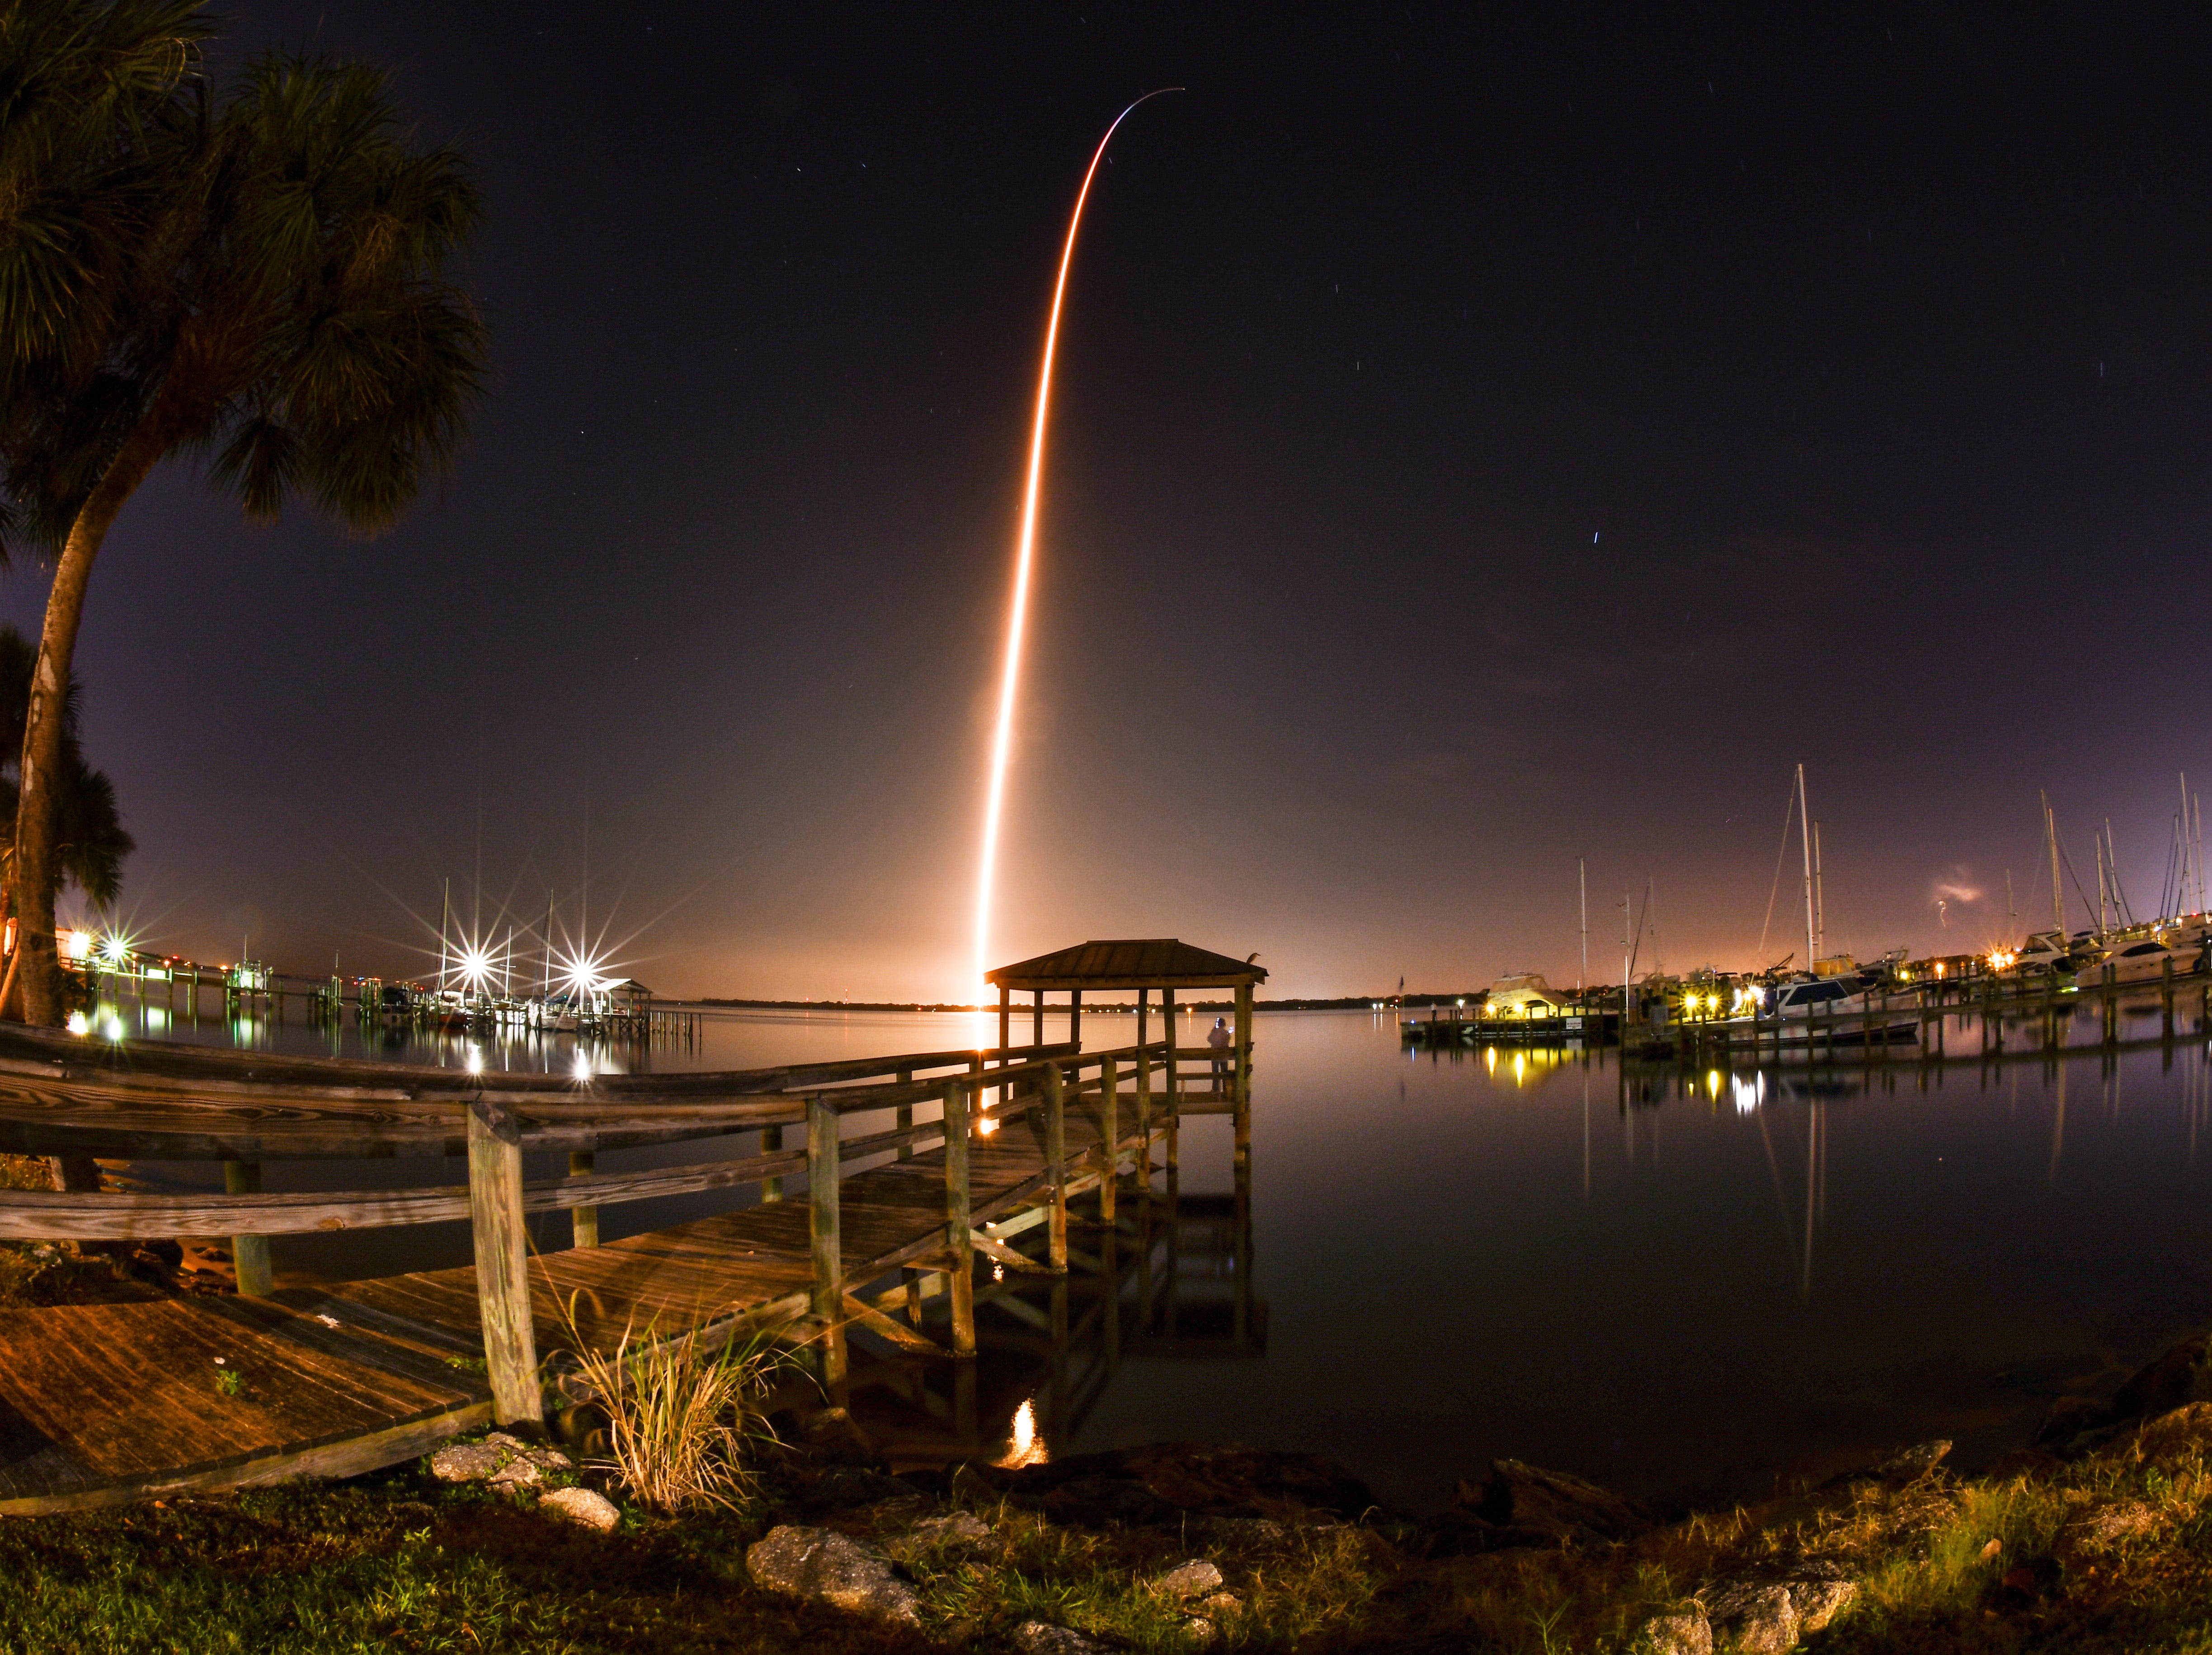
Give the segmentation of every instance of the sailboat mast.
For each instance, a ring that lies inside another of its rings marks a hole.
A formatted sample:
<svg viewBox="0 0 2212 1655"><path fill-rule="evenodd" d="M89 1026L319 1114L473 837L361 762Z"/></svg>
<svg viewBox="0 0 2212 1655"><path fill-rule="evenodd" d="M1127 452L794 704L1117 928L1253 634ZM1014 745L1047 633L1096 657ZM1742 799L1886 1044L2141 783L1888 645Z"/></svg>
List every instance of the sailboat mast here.
<svg viewBox="0 0 2212 1655"><path fill-rule="evenodd" d="M2049 845L2055 924L2060 943L2064 942L2066 930L2063 910L2063 897L2060 882L2059 853L2056 838L2055 815L2049 803L2046 793L2041 793L2046 823L2046 836Z"/></svg>
<svg viewBox="0 0 2212 1655"><path fill-rule="evenodd" d="M1803 888L1805 906L1807 955L1805 968L1809 974L1813 972L1816 954L1809 814L1807 802L1803 765L1799 763L1796 775L1801 832L1801 848L1803 864Z"/></svg>
<svg viewBox="0 0 2212 1655"><path fill-rule="evenodd" d="M2186 910L2194 866L2190 803L2185 772L2179 772L2180 812L2176 823L2179 860L2175 902L2176 918Z"/></svg>
<svg viewBox="0 0 2212 1655"><path fill-rule="evenodd" d="M1623 949L1622 1028L1625 1035L1630 1012L1630 983L1632 964L1630 926L1632 895L1625 890L1621 907L1623 917L1622 946Z"/></svg>
<svg viewBox="0 0 2212 1655"><path fill-rule="evenodd" d="M446 991L447 980L447 931L450 921L450 878L442 882L441 934L441 960L439 975L439 988L441 994Z"/></svg>
<svg viewBox="0 0 2212 1655"><path fill-rule="evenodd" d="M2099 898L2098 926L2100 934L2109 930L2106 915L2107 905L2107 881L2104 844L2100 835L2096 840Z"/></svg>
<svg viewBox="0 0 2212 1655"><path fill-rule="evenodd" d="M1812 824L1813 840L1815 931L1815 961L1814 970L1818 970L1818 961L1825 953L1825 906L1820 846L1820 823L1816 821Z"/></svg>
<svg viewBox="0 0 2212 1655"><path fill-rule="evenodd" d="M554 893L549 888L548 918L544 933L543 977L541 990L541 1000L550 1000L551 954L553 946L554 910Z"/></svg>
<svg viewBox="0 0 2212 1655"><path fill-rule="evenodd" d="M1588 970L1589 929L1588 921L1586 870L1586 858L1578 858L1578 889L1581 929L1581 967L1577 983L1578 997L1586 991Z"/></svg>

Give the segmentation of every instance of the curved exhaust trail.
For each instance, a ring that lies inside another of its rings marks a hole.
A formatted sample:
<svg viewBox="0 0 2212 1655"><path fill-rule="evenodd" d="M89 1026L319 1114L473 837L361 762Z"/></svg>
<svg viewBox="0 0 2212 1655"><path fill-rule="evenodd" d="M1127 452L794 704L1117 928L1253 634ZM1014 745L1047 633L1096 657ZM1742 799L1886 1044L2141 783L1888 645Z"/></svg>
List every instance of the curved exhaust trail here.
<svg viewBox="0 0 2212 1655"><path fill-rule="evenodd" d="M978 879L975 978L980 1002L988 961L988 936L995 864L1029 597L1052 377L1063 300L1084 209L1097 172L1113 135L1129 113L1151 98L1186 89L1171 86L1145 94L1122 111L1106 130L1087 168L1072 214L1056 279L1043 349L1032 430L995 735L992 749Z"/></svg>

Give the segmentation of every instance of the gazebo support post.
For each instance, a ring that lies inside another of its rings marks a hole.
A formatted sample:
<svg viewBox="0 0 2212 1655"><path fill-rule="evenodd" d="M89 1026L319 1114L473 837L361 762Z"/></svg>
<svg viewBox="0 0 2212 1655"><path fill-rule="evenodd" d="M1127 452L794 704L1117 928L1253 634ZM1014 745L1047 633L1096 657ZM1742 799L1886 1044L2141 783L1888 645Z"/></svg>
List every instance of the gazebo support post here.
<svg viewBox="0 0 2212 1655"><path fill-rule="evenodd" d="M1120 1130L1118 1114L1119 1067L1116 1060L1109 1057L1102 1061L1100 1082L1103 1155L1099 1197L1101 1222L1110 1233L1116 1218L1116 1198L1120 1156L1119 1152Z"/></svg>
<svg viewBox="0 0 2212 1655"><path fill-rule="evenodd" d="M1163 1106L1167 1171L1171 1180L1176 1177L1179 1164L1179 1124L1180 1094L1175 993L1170 986L1161 990L1163 1031L1166 1056L1163 1076Z"/></svg>
<svg viewBox="0 0 2212 1655"><path fill-rule="evenodd" d="M1240 1173L1249 1170L1250 1155L1250 1081L1253 1025L1254 989L1247 983L1236 989L1234 1046L1236 1056L1232 1082L1232 1103L1234 1133L1234 1166Z"/></svg>
<svg viewBox="0 0 2212 1655"><path fill-rule="evenodd" d="M1151 1170L1152 1093L1152 1065L1146 1047L1149 1010L1149 989L1139 988L1137 996L1136 1021L1135 1089L1140 1133L1143 1138L1140 1167L1145 1188L1149 1191Z"/></svg>
<svg viewBox="0 0 2212 1655"><path fill-rule="evenodd" d="M1081 1028L1082 991L1076 988L1070 992L1070 1022L1068 1040L1079 1052L1081 1047Z"/></svg>

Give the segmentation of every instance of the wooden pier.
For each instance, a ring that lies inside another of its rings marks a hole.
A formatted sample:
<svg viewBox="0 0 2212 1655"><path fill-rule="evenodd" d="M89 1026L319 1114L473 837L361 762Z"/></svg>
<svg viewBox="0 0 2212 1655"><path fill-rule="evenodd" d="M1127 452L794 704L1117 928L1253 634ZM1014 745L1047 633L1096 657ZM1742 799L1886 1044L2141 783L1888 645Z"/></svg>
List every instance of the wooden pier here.
<svg viewBox="0 0 2212 1655"><path fill-rule="evenodd" d="M160 1007L172 1021L198 1026L206 997L215 997L216 1015L226 1019L258 1015L281 1027L295 1013L306 1026L340 1026L349 1011L363 1028L395 1021L416 1028L433 1027L447 1015L458 1015L471 1033L580 1034L625 1041L696 1046L704 1014L695 1006L659 1001L647 992L626 997L619 1003L590 1014L580 1029L560 1030L543 1019L544 1003L531 999L501 1001L481 997L456 1008L427 992L410 995L398 1010L385 1003L386 979L376 977L308 979L276 972L252 961L231 967L210 967L179 960L133 961L121 966L96 955L82 961L64 962L85 982L96 1005L135 1000L141 1008Z"/></svg>
<svg viewBox="0 0 2212 1655"><path fill-rule="evenodd" d="M959 1362L976 1351L977 1270L1052 1275L1101 1260L1070 1242L1070 1200L1089 1193L1118 1249L1121 1201L1151 1199L1157 1161L1175 1191L1181 1118L1211 1112L1232 1117L1238 1174L1229 1222L1249 1236L1250 999L1256 968L1176 943L1085 945L1143 951L1163 991L1204 983L1238 989L1240 1040L1230 1052L1148 1040L1091 1053L1073 1044L920 1053L732 1074L565 1077L283 1058L146 1043L123 1046L13 1028L0 1032L0 1149L54 1158L66 1188L0 1191L0 1236L76 1240L230 1235L239 1268L240 1295L0 1314L0 1513L46 1512L312 1474L348 1475L416 1456L445 1438L488 1422L535 1429L573 1393L573 1342L605 1350L626 1332L716 1338L761 1329L803 1345L833 1394L849 1385L851 1341ZM264 1239L271 1234L465 1219L471 1224L473 1264L309 1289L274 1289ZM262 1164L284 1158L371 1160L465 1155L469 1181L454 1188L295 1194L260 1190ZM599 1246L599 1210L628 1200L750 1187L760 1198L713 1217ZM222 1194L136 1194L100 1189L96 1157L223 1162ZM599 1151L700 1141L750 1152L676 1167L602 1173ZM573 1246L532 1249L529 1215L570 1212ZM1227 1312L1235 1342L1254 1336L1249 1276ZM567 1176L526 1179L525 1153L566 1155ZM1099 986L1139 986L1126 973L1097 976Z"/></svg>

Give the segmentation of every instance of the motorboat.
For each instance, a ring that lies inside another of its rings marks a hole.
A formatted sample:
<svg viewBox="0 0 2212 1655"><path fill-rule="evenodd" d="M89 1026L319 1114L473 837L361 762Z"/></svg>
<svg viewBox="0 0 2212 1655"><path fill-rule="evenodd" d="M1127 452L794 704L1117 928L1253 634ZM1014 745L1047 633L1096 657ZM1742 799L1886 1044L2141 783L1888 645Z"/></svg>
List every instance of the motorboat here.
<svg viewBox="0 0 2212 1655"><path fill-rule="evenodd" d="M2163 980L2170 972L2175 977L2189 975L2198 968L2203 950L2177 939L2156 936L2121 944L2105 953L2101 961L2093 956L2080 963L2076 979L2087 988L2109 984L2117 986Z"/></svg>
<svg viewBox="0 0 2212 1655"><path fill-rule="evenodd" d="M1747 1015L1735 1015L1711 1025L1729 1038L1800 1044L1817 1036L1823 1043L1838 1046L1888 1042L1918 1038L1917 1015L1887 1016L1859 972L1843 976L1802 978L1756 986L1747 998Z"/></svg>

